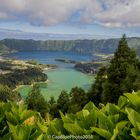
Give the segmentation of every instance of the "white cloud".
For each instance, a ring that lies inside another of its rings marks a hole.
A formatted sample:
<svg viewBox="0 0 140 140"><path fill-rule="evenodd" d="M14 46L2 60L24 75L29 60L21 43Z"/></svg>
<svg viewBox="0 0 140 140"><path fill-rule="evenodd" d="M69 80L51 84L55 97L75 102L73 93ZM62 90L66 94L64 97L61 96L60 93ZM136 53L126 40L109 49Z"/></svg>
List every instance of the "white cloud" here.
<svg viewBox="0 0 140 140"><path fill-rule="evenodd" d="M39 1L41 0L28 0L30 1L29 4L30 18L34 24L40 24L49 25L58 24L64 22L66 22L75 11L82 9L88 0L42 0L42 2Z"/></svg>
<svg viewBox="0 0 140 140"><path fill-rule="evenodd" d="M105 3L108 8L107 10L101 12L96 14L96 18L102 23L100 24L110 27L123 27L136 26L140 26L140 7L139 9L140 5L140 0L118 0L117 2L114 0L109 0Z"/></svg>
<svg viewBox="0 0 140 140"><path fill-rule="evenodd" d="M72 15L78 11L80 11L80 17L80 21L76 21L81 23L90 24L96 23L109 27L121 27L136 26L140 26L140 0L0 0L0 21L3 20L16 20L23 21L31 23L30 24L43 26L54 25L64 23L69 23Z"/></svg>

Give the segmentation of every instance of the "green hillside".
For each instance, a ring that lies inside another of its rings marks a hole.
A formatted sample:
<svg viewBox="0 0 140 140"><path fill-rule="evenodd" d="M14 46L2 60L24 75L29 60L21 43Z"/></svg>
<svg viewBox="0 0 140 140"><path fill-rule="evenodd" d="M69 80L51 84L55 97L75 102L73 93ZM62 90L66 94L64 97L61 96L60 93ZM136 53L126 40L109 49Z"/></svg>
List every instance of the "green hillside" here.
<svg viewBox="0 0 140 140"><path fill-rule="evenodd" d="M103 53L107 54L114 53L117 47L119 39L115 39L97 40L96 39L90 40L52 40L44 41L26 40L9 39L5 39L1 41L1 43L7 46L10 50L25 51L41 50L58 51L68 51L82 53L90 54L99 53ZM129 38L127 39L129 47L132 48L136 49L138 52L139 55L140 42L140 38Z"/></svg>
<svg viewBox="0 0 140 140"><path fill-rule="evenodd" d="M10 49L5 45L1 43L0 44L0 53L5 53L10 52Z"/></svg>

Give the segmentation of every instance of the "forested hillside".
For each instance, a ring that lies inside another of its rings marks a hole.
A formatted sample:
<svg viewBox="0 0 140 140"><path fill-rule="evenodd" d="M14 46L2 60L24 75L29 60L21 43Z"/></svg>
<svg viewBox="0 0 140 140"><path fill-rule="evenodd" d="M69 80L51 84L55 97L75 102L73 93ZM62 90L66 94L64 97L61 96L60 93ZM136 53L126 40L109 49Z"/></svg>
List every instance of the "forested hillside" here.
<svg viewBox="0 0 140 140"><path fill-rule="evenodd" d="M53 40L44 41L26 40L8 39L6 39L1 41L1 43L5 45L10 49L12 50L23 51L41 50L58 51L69 51L74 52L91 54L98 53L105 53L107 54L114 53L117 47L119 39L115 39L97 40L96 39L90 40ZM136 49L139 55L140 42L140 38L128 38L127 41L128 41L128 45L132 48Z"/></svg>
<svg viewBox="0 0 140 140"><path fill-rule="evenodd" d="M10 49L5 45L1 43L0 44L0 53L5 53L10 52Z"/></svg>

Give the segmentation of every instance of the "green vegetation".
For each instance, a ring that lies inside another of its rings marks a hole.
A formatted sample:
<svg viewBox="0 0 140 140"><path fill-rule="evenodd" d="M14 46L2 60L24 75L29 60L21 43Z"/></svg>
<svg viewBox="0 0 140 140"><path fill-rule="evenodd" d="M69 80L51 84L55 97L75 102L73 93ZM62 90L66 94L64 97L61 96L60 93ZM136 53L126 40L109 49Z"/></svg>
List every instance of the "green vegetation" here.
<svg viewBox="0 0 140 140"><path fill-rule="evenodd" d="M91 88L88 92L87 94L90 101L92 101L96 104L94 105L98 105L101 101L101 94L103 90L103 86L102 86L105 82L107 78L107 68L105 67L101 67L103 68L100 68L99 72L97 74L95 82L92 84Z"/></svg>
<svg viewBox="0 0 140 140"><path fill-rule="evenodd" d="M48 106L47 108L48 104L46 100L45 100L43 96L40 92L39 87L36 85L35 84L33 88L26 99L26 103L28 107L28 109L34 110L40 112L43 117L45 117L45 113L49 112L48 111Z"/></svg>
<svg viewBox="0 0 140 140"><path fill-rule="evenodd" d="M124 96L120 96L119 100L117 105L109 103L100 107L100 109L95 106L91 101L80 111L75 114L68 114L64 115L60 112L62 118L55 119L51 121L49 118L43 119L38 112L27 110L27 106L23 104L17 105L10 102L6 103L0 102L0 140L7 140L11 139L16 140L51 140L55 137L59 137L63 135L70 136L70 135L77 136L81 136L88 135L89 139L99 140L103 139L110 140L126 140L139 139L140 135L140 131L139 127L140 123L140 113L139 109L140 105L140 92L136 92L135 94L125 93Z"/></svg>
<svg viewBox="0 0 140 140"><path fill-rule="evenodd" d="M29 61L26 62L33 65L39 65L37 61L33 60L29 60Z"/></svg>
<svg viewBox="0 0 140 140"><path fill-rule="evenodd" d="M109 60L105 61L107 60L103 61L99 61L91 62L77 63L74 67L75 69L84 73L93 74L97 74L100 68L109 64Z"/></svg>
<svg viewBox="0 0 140 140"><path fill-rule="evenodd" d="M96 40L97 39L89 40L53 40L43 41L27 40L9 39L3 39L5 40L1 40L0 42L6 46L11 50L22 51L39 51L43 50L56 51L67 51L80 53L95 54L110 54L114 53L117 47L119 40L120 39L116 39ZM139 50L140 44L140 38L128 38L127 40L130 47L134 48L135 50ZM139 52L136 53L139 54Z"/></svg>
<svg viewBox="0 0 140 140"><path fill-rule="evenodd" d="M64 92L63 90L59 96L58 100L57 101L57 107L58 113L56 114L59 114L59 110L60 110L64 113L67 112L70 104L70 98L69 94L65 91Z"/></svg>
<svg viewBox="0 0 140 140"><path fill-rule="evenodd" d="M29 85L33 83L34 82L46 81L47 79L47 75L43 73L43 71L44 65L37 65L34 61L34 65L32 64L30 64L24 61L18 60L14 60L2 58L0 61L0 84L5 85L6 85L12 89L16 88L17 85Z"/></svg>
<svg viewBox="0 0 140 140"><path fill-rule="evenodd" d="M19 103L19 98L18 94L11 90L6 86L0 85L0 140L49 140L58 139L63 136L74 136L70 139L74 140L76 136L77 136L83 139L88 138L86 139L103 140L127 140L140 139L140 89L140 63L136 56L135 52L128 47L127 41L125 36L123 36L118 45L118 48L115 53L114 57L111 61L109 66L103 67L98 72L95 83L92 86L89 92L87 94L83 89L76 87L72 88L70 92L62 91L57 101L55 101L53 97L47 102L44 98L40 93L39 86L35 85L24 102L22 99ZM23 74L23 76L21 72L20 74L23 78L22 79L30 77L34 78L35 74L36 75L35 79L42 80L36 74L39 72L31 68L29 69L25 69ZM21 70L16 70L16 73L14 79L18 80L18 75L16 75ZM7 100L15 101L16 103ZM40 75L42 72L40 68ZM11 76L8 80L12 79ZM27 73L25 71L28 70ZM12 84L13 80L10 84Z"/></svg>
<svg viewBox="0 0 140 140"><path fill-rule="evenodd" d="M50 68L54 68L56 66L54 65L47 65L39 63L35 60L30 60L25 62L28 64L30 64L36 67L43 69L47 67Z"/></svg>
<svg viewBox="0 0 140 140"><path fill-rule="evenodd" d="M65 113L69 112L67 113L75 113L81 110L88 101L88 100L87 96L85 92L82 88L76 87L75 87L71 89L70 93L65 92L67 91L62 91L57 100L56 102L54 99L55 98L51 98L49 102L50 104L50 112L49 112L52 116L53 118L60 117L59 111L60 111L65 114Z"/></svg>
<svg viewBox="0 0 140 140"><path fill-rule="evenodd" d="M39 68L29 68L31 67L28 68L24 70L15 70L11 73L4 74L0 75L0 84L5 85L6 85L11 88L13 89L16 88L17 85L29 85L33 83L34 82L42 81L46 81L47 79L47 78L46 74L42 73L43 71Z"/></svg>
<svg viewBox="0 0 140 140"><path fill-rule="evenodd" d="M14 91L13 91L8 87L4 85L0 85L0 101L2 101L6 102L8 100L12 101L17 102L20 100L21 100L20 94L18 92Z"/></svg>
<svg viewBox="0 0 140 140"><path fill-rule="evenodd" d="M0 61L0 101L4 101L6 102L8 100L18 102L21 98L20 94L14 89L19 85L30 85L34 83L35 82L46 81L47 79L47 75L43 73L43 66L41 66L29 64L24 61L17 60L13 60L6 58L4 60L3 56Z"/></svg>
<svg viewBox="0 0 140 140"><path fill-rule="evenodd" d="M54 97L51 97L50 100L47 101L40 92L40 88L41 88L38 84L34 84L32 88L26 98L25 97L25 102L28 108L29 109L34 110L40 112L41 116L44 118L49 113L52 118L59 118L60 116L59 110L60 111L65 114L66 113L75 113L79 111L84 107L87 102L88 104L88 99L87 95L83 89L78 87L76 87L72 88L70 92L68 94L66 91L62 91L57 100L54 99Z"/></svg>
<svg viewBox="0 0 140 140"><path fill-rule="evenodd" d="M10 51L10 49L5 45L1 43L0 44L0 53L2 54L11 52Z"/></svg>
<svg viewBox="0 0 140 140"><path fill-rule="evenodd" d="M121 95L125 92L132 92L133 90L136 91L139 89L140 89L140 66L139 68L140 63L138 60L134 51L128 47L127 42L125 36L123 36L119 43L118 48L115 53L114 56L114 57L111 61L109 67L105 68L102 68L99 72L96 78L96 80L88 94L89 98L90 99L97 104L101 103L100 102L104 103L111 102L116 103L120 95Z"/></svg>
<svg viewBox="0 0 140 140"><path fill-rule="evenodd" d="M73 113L75 113L81 110L88 101L87 96L84 90L80 88L76 87L74 88L72 88L70 92L70 97L71 99L69 108L68 112Z"/></svg>
<svg viewBox="0 0 140 140"><path fill-rule="evenodd" d="M53 118L60 118L60 114L59 111L60 111L65 114L66 113L75 113L79 111L88 103L88 99L87 95L83 89L76 87L72 88L70 92L68 94L66 91L62 91L57 100L57 102L52 96L49 101L45 100L45 99L41 93L40 92L39 86L35 84L27 97L26 97L25 101L26 105L27 103L28 109L34 110L40 112L42 117L45 118L45 116L49 113L52 119Z"/></svg>

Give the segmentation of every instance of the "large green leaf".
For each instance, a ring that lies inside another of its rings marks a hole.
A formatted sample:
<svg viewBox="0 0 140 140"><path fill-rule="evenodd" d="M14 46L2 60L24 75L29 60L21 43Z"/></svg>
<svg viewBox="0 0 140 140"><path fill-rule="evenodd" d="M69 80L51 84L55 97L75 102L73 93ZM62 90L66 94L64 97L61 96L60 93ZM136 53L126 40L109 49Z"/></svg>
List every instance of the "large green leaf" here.
<svg viewBox="0 0 140 140"><path fill-rule="evenodd" d="M84 109L83 110L77 113L76 114L78 119L83 120L85 120L88 115L89 115L89 111Z"/></svg>
<svg viewBox="0 0 140 140"><path fill-rule="evenodd" d="M66 114L64 117L64 115L61 111L60 113L61 117L64 123L73 123L74 121L69 117L70 116Z"/></svg>
<svg viewBox="0 0 140 140"><path fill-rule="evenodd" d="M97 116L95 112L97 110L92 109L90 112L87 110L83 109L83 110L77 113L76 112L76 116L75 119L73 119L73 122L69 122L71 123L75 123L74 122L74 120L76 120L77 124L83 129L90 130L90 127L92 127L96 125L97 120Z"/></svg>
<svg viewBox="0 0 140 140"><path fill-rule="evenodd" d="M35 140L43 140L43 134L39 134L41 135Z"/></svg>
<svg viewBox="0 0 140 140"><path fill-rule="evenodd" d="M117 123L120 118L120 114L116 114L114 115L109 115L108 117L114 124Z"/></svg>
<svg viewBox="0 0 140 140"><path fill-rule="evenodd" d="M70 134L77 135L83 135L84 134L84 130L76 123L73 124L69 123L64 123L64 127Z"/></svg>
<svg viewBox="0 0 140 140"><path fill-rule="evenodd" d="M131 129L131 134L136 140L140 140L140 134L139 136L140 131L139 133L138 129L134 128Z"/></svg>
<svg viewBox="0 0 140 140"><path fill-rule="evenodd" d="M140 98L137 94L133 94L127 93L125 94L124 94L135 108L135 109L139 111L140 105Z"/></svg>
<svg viewBox="0 0 140 140"><path fill-rule="evenodd" d="M32 128L28 126L21 126L19 125L15 126L11 124L8 122L8 127L9 125L10 132L12 136L12 139L15 140L29 140L30 135L31 131Z"/></svg>
<svg viewBox="0 0 140 140"><path fill-rule="evenodd" d="M126 107L126 109L125 109L128 115L128 118L130 122L131 122L134 127L137 127L136 122L140 122L140 114L133 109L131 108Z"/></svg>
<svg viewBox="0 0 140 140"><path fill-rule="evenodd" d="M34 112L30 110L24 110L20 116L20 121L23 122L27 119L35 115L35 112Z"/></svg>
<svg viewBox="0 0 140 140"><path fill-rule="evenodd" d="M43 132L41 133L47 133L48 127L44 125L42 125L42 124L38 122L37 124L38 128Z"/></svg>
<svg viewBox="0 0 140 140"><path fill-rule="evenodd" d="M17 119L11 112L6 112L6 116L7 122L8 120L11 124L16 125L17 125L19 121Z"/></svg>
<svg viewBox="0 0 140 140"><path fill-rule="evenodd" d="M124 96L120 96L118 102L118 107L122 109L128 102L128 99Z"/></svg>
<svg viewBox="0 0 140 140"><path fill-rule="evenodd" d="M110 132L105 129L93 127L92 130L101 136L108 140L110 140L110 139L112 135Z"/></svg>
<svg viewBox="0 0 140 140"><path fill-rule="evenodd" d="M90 113L86 118L86 124L88 128L93 127L95 127L97 123L97 111L93 109L93 110L90 111Z"/></svg>
<svg viewBox="0 0 140 140"><path fill-rule="evenodd" d="M84 109L83 110L77 113L76 114L77 118L74 119L77 119L77 122L80 127L83 128L87 129L87 123L86 118L88 117L89 113L89 111Z"/></svg>
<svg viewBox="0 0 140 140"><path fill-rule="evenodd" d="M106 113L107 111L108 115L114 115L119 113L120 111L119 107L114 104L108 103L107 104L105 108L106 108Z"/></svg>
<svg viewBox="0 0 140 140"><path fill-rule="evenodd" d="M90 111L94 109L97 110L99 109L95 106L93 102L89 102L89 103L85 105L84 109Z"/></svg>
<svg viewBox="0 0 140 140"><path fill-rule="evenodd" d="M35 140L43 133L41 131L35 130L35 132L30 135L30 140Z"/></svg>
<svg viewBox="0 0 140 140"><path fill-rule="evenodd" d="M0 112L1 114L5 114L5 112L9 112L11 109L11 104L9 102L5 103L4 102L0 102Z"/></svg>
<svg viewBox="0 0 140 140"><path fill-rule="evenodd" d="M54 121L54 125L57 130L61 131L62 134L65 134L66 132L66 131L63 126L63 122L62 119L55 119Z"/></svg>
<svg viewBox="0 0 140 140"><path fill-rule="evenodd" d="M61 133L58 129L57 131L57 127L56 129L55 124L53 121L48 127L48 129L47 133L50 135L60 135Z"/></svg>
<svg viewBox="0 0 140 140"><path fill-rule="evenodd" d="M117 137L120 132L121 134L121 130L125 127L128 122L126 121L122 121L118 123L117 123L116 127L113 132L113 137L112 135L111 140L116 140L116 136Z"/></svg>
<svg viewBox="0 0 140 140"><path fill-rule="evenodd" d="M97 113L98 117L97 115L98 119L98 124L99 122L98 127L104 129L108 131L113 132L113 130L115 126L111 120L110 120L108 116L107 116L103 113L99 111Z"/></svg>
<svg viewBox="0 0 140 140"><path fill-rule="evenodd" d="M140 132L140 122L136 122L137 127Z"/></svg>
<svg viewBox="0 0 140 140"><path fill-rule="evenodd" d="M21 113L25 110L27 110L27 106L25 104L22 104L18 105L18 112Z"/></svg>

